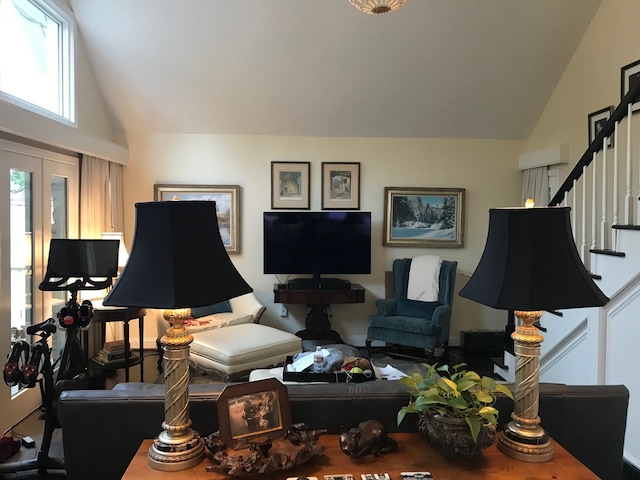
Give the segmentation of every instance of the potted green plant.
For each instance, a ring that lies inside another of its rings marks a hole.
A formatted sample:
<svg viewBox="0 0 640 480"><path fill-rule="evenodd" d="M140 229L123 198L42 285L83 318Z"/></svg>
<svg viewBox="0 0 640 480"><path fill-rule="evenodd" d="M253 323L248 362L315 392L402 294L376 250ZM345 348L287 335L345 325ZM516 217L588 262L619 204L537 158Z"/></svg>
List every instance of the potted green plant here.
<svg viewBox="0 0 640 480"><path fill-rule="evenodd" d="M494 442L499 411L494 406L498 393L502 393L513 400L513 395L506 386L487 376L481 376L473 371L466 371L466 363L460 363L451 368L447 365L440 366L424 364L427 369L427 377L417 373L401 378L399 382L411 388L411 399L408 405L400 409L396 418L399 425L407 413L417 413L419 417L418 427L420 432L436 450L445 456L460 458L472 457Z"/></svg>

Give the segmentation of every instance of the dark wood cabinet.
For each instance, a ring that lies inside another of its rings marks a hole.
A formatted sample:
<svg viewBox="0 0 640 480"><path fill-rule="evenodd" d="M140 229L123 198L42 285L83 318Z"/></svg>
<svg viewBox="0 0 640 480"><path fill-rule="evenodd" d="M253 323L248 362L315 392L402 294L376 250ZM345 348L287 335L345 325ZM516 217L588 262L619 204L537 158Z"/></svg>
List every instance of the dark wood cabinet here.
<svg viewBox="0 0 640 480"><path fill-rule="evenodd" d="M350 288L332 289L324 289L320 288L308 289L288 288L287 284L274 284L274 302L285 304L305 304L310 308L305 321L305 329L295 333L304 340L330 340L336 343L344 343L339 334L332 329L327 310L333 304L341 304L364 303L365 299L365 289L359 284L351 284Z"/></svg>

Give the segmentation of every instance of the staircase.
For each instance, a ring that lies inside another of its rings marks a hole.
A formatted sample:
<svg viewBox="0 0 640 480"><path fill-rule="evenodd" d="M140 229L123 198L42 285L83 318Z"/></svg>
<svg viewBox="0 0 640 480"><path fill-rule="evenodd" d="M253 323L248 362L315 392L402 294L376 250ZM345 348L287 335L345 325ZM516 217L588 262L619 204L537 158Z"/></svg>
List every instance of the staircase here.
<svg viewBox="0 0 640 480"><path fill-rule="evenodd" d="M640 377L636 370L640 361L640 224L640 115L633 116L633 102L640 94L639 81L623 99L553 198L549 205L571 206L573 234L580 257L600 288L611 300L605 307L562 310L560 316L547 312L542 315L541 324L546 330L541 348L540 381L573 384L625 384L630 392L624 455L626 462L640 469L640 388ZM510 352L504 352L503 366L495 366L493 371L512 383L515 379L515 358ZM608 137L613 138L613 146L608 145Z"/></svg>

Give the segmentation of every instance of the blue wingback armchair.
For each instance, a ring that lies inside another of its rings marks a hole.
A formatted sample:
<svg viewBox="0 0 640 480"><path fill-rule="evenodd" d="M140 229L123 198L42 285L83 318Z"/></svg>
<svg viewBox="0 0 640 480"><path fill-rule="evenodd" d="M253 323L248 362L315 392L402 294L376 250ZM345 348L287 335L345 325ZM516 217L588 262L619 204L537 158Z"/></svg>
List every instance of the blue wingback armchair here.
<svg viewBox="0 0 640 480"><path fill-rule="evenodd" d="M367 334L366 345L370 358L371 354L371 344L373 340L383 341L387 344L421 348L428 354L429 359L433 360L436 348L442 348L448 354L448 344L457 261L442 260L439 276L439 290L437 302L423 302L407 300L407 291L411 258L395 259L393 263L393 298L376 300L378 314L371 316Z"/></svg>

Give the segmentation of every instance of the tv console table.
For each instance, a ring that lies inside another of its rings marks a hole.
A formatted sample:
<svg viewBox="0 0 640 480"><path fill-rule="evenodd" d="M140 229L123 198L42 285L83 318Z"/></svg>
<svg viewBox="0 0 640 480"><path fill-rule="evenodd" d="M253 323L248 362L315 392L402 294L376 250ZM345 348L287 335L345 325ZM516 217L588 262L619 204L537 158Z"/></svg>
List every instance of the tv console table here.
<svg viewBox="0 0 640 480"><path fill-rule="evenodd" d="M331 329L331 325L327 311L331 304L341 304L364 303L365 288L358 284L351 284L350 288L338 289L289 289L286 284L274 284L274 302L285 304L306 304L310 308L305 321L305 329L295 333L303 340L329 340L335 343L345 343L336 331Z"/></svg>
<svg viewBox="0 0 640 480"><path fill-rule="evenodd" d="M317 457L304 464L287 471L255 476L262 480L283 480L290 477L301 478L314 476L321 480L327 474L353 474L355 480L360 480L361 473L389 473L392 480L400 480L400 473L404 471L430 471L435 480L515 480L538 479L573 480L597 480L598 477L558 444L554 442L555 456L551 461L543 463L528 463L510 458L500 452L495 444L484 450L478 458L469 461L449 460L436 453L427 442L416 433L392 433L388 436L398 441L398 451L380 456L367 455L355 460L344 454L339 448L338 435L323 435L318 439L324 450L324 457ZM243 477L231 477L219 473L206 471L206 466L212 464L211 454L206 451L206 459L198 465L182 471L154 471L148 464L148 450L153 440L144 440L122 478L128 480L153 478L157 480L226 480Z"/></svg>

